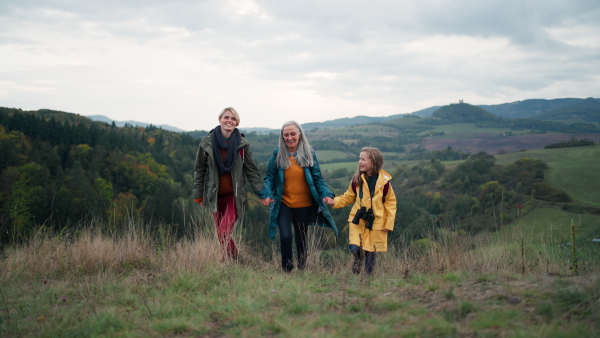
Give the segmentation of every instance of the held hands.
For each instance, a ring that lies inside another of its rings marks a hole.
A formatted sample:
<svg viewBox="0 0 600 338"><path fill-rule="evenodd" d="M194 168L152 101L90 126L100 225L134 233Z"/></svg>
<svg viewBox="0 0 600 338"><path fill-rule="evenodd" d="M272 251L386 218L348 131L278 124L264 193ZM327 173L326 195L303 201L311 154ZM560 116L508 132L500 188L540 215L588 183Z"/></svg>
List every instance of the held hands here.
<svg viewBox="0 0 600 338"><path fill-rule="evenodd" d="M330 197L326 197L324 198L323 199L324 203L328 205L334 205L334 199Z"/></svg>
<svg viewBox="0 0 600 338"><path fill-rule="evenodd" d="M272 202L273 204L274 200L268 197L267 198L261 199L260 202L263 206L269 206ZM328 205L332 205L334 204L334 200L330 197L327 197L323 198L324 203Z"/></svg>
<svg viewBox="0 0 600 338"><path fill-rule="evenodd" d="M269 206L270 204L270 203L274 202L274 200L268 197L267 198L261 199L260 202L263 206Z"/></svg>

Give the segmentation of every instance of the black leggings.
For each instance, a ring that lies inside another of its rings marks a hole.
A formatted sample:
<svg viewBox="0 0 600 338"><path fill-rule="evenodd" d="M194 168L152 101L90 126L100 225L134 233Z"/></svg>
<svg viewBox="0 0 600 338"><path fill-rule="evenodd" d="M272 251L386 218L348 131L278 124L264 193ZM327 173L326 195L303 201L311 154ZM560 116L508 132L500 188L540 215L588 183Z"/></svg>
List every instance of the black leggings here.
<svg viewBox="0 0 600 338"><path fill-rule="evenodd" d="M281 252L282 260L281 266L284 271L290 271L294 268L293 257L292 242L295 233L295 239L297 251L298 269L304 269L307 257L307 232L308 224L315 221L316 217L316 211L314 206L299 208L291 208L281 202L278 217L278 225L280 233ZM293 235L291 227L292 223L294 224L294 233Z"/></svg>

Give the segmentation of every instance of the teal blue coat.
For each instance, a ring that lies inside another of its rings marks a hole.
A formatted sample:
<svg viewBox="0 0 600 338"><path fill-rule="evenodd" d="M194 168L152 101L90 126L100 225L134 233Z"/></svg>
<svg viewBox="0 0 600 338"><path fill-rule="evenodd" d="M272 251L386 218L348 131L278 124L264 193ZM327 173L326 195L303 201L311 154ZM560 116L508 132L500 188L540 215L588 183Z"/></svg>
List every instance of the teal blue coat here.
<svg viewBox="0 0 600 338"><path fill-rule="evenodd" d="M334 193L328 187L322 176L315 152L312 151L314 166L304 168L305 177L312 197L319 210L315 222L310 225L318 225L330 228L334 231L336 236L338 235L338 230L326 204L322 201L324 197L335 197ZM262 190L258 195L262 198L269 197L275 201L270 204L269 231L270 240L275 240L278 225L277 221L282 199L284 182L284 168L277 168L276 162L276 158L279 148L276 148L273 153L268 165L267 171L264 180L264 186Z"/></svg>

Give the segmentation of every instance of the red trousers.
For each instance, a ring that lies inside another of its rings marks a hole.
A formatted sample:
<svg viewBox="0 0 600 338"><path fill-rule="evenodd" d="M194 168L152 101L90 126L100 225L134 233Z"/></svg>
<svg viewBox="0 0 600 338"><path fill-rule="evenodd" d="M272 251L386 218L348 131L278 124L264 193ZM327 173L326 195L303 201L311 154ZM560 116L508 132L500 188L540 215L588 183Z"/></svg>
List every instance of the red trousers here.
<svg viewBox="0 0 600 338"><path fill-rule="evenodd" d="M237 219L237 213L234 193L229 194L219 194L217 200L217 212L212 214L217 230L217 234L222 250L222 256L224 259L228 257L233 259L237 259L238 251L232 236L234 226Z"/></svg>

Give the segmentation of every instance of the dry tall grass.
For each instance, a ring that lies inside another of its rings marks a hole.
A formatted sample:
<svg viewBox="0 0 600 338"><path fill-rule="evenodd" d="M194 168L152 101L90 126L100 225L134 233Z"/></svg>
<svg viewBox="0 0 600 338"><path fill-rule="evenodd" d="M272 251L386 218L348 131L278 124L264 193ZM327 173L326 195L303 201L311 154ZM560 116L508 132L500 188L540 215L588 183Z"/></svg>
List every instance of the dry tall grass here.
<svg viewBox="0 0 600 338"><path fill-rule="evenodd" d="M100 226L93 224L82 230L68 234L54 235L39 233L24 244L10 246L4 250L0 265L0 278L4 280L12 278L48 278L61 275L118 274L134 269L174 272L200 273L206 269L233 264L222 258L214 227L202 225L213 221L200 219L196 225L197 231L183 239L176 240L167 236L160 237L148 227L132 221L125 229L106 234L98 230ZM441 231L433 240L425 239L410 243L391 244L389 252L377 254L375 275L390 274L407 277L412 274L457 271L480 274L497 273L501 272L568 275L572 273L571 266L572 258L568 250L546 241L538 235L533 236L517 231L507 236L485 234L474 237L450 231ZM307 270L317 272L337 272L350 271L352 258L345 248L325 249L326 243L331 242L327 230L316 227L309 230L309 251ZM276 241L271 246L271 257L263 257L257 254L257 249L245 243L240 231L236 231L234 235L240 251L239 264L249 265L257 269L280 269L280 257ZM581 257L581 273L596 272L600 269L597 260Z"/></svg>

